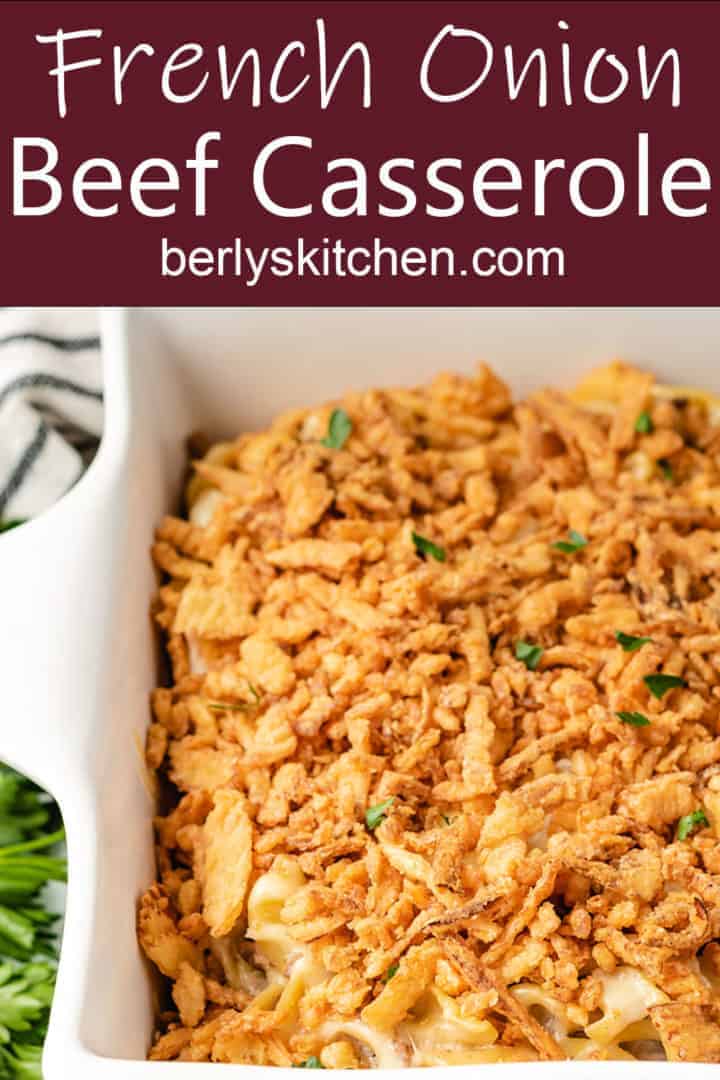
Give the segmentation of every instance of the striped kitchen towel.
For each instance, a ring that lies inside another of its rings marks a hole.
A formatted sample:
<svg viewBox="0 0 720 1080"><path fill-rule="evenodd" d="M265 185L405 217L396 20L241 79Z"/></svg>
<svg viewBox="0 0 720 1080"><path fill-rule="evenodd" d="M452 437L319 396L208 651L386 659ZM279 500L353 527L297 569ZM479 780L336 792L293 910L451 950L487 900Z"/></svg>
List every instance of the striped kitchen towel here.
<svg viewBox="0 0 720 1080"><path fill-rule="evenodd" d="M97 449L102 429L102 393L98 315L96 309L54 309L0 308L0 524L23 520L49 507L79 479Z"/></svg>

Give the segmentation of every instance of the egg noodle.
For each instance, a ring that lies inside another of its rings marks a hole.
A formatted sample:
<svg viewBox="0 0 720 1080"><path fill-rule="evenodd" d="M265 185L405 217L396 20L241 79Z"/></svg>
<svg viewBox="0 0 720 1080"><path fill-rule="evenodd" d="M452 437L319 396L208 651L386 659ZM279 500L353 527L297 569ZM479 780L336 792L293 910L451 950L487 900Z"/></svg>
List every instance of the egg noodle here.
<svg viewBox="0 0 720 1080"><path fill-rule="evenodd" d="M442 374L426 387L347 394L340 402L283 414L266 430L208 448L193 437L186 517L167 517L159 526L152 555L163 576L153 611L166 639L173 684L154 691L146 760L158 776L157 881L140 900L137 936L165 981L150 1058L332 1068L421 1066L568 1059L720 1060L720 407L710 393L658 384L645 372L616 362L592 372L569 394L545 389L514 405L506 386L484 365L473 378Z"/></svg>

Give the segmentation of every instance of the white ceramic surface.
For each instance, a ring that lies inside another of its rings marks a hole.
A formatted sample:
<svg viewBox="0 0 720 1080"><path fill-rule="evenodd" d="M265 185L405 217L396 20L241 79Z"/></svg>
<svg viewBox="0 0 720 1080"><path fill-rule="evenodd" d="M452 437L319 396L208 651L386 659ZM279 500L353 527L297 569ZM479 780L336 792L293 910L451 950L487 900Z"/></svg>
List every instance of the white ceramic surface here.
<svg viewBox="0 0 720 1080"><path fill-rule="evenodd" d="M147 611L155 579L147 556L154 524L176 498L182 473L184 436L199 427L216 437L259 424L284 407L333 396L346 387L417 382L443 367L468 370L477 357L488 360L520 391L545 382L568 383L592 364L618 354L649 365L669 380L720 387L720 310L586 309L397 309L169 310L106 311L103 318L106 428L99 454L85 477L60 503L33 522L3 537L0 576L2 615L0 755L50 789L61 803L68 834L70 877L62 957L44 1062L46 1080L220 1076L217 1065L144 1062L152 1024L151 979L134 940L136 898L152 879L151 800L144 781L141 748L148 717L147 696L156 679L157 647ZM573 1080L621 1073L638 1078L705 1075L710 1065L577 1063L501 1066L508 1080L563 1073ZM269 1071L223 1065L235 1075ZM467 1066L452 1073L479 1072L496 1066ZM272 1069L272 1080L296 1074Z"/></svg>

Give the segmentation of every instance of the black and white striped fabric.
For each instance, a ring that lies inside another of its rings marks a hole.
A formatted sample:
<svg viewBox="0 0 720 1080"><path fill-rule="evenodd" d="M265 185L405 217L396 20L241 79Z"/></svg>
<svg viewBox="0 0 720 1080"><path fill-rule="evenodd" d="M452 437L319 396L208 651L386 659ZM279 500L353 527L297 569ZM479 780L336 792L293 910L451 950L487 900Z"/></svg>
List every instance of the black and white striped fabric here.
<svg viewBox="0 0 720 1080"><path fill-rule="evenodd" d="M32 517L51 505L79 479L97 449L102 429L103 412L98 317L96 309L13 309L0 309L0 523Z"/></svg>

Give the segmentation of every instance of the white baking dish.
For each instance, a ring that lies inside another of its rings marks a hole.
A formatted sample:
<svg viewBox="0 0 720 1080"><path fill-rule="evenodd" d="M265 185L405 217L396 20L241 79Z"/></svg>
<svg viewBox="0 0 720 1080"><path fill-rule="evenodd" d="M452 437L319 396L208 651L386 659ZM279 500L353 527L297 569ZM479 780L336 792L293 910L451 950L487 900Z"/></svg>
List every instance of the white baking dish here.
<svg viewBox="0 0 720 1080"><path fill-rule="evenodd" d="M62 958L44 1063L46 1080L100 1080L104 1077L215 1076L219 1066L144 1062L152 1021L151 979L134 940L135 903L152 878L151 800L144 782L141 750L147 718L147 695L156 678L156 645L147 610L155 579L147 555L154 523L177 497L183 465L183 439L190 430L202 428L215 437L262 423L281 408L335 395L348 386L418 382L440 368L469 369L476 358L488 359L520 392L543 382L567 383L592 364L618 354L650 366L671 381L720 388L720 310L617 309L267 310L106 312L103 319L106 407L106 428L98 456L85 477L60 503L32 523L3 537L0 566L2 723L0 755L52 790L62 806L68 834L70 878ZM677 1071L671 1064L577 1063L502 1066L508 1077L562 1070L572 1080L618 1072L643 1078ZM684 1078L710 1067L685 1065Z"/></svg>

